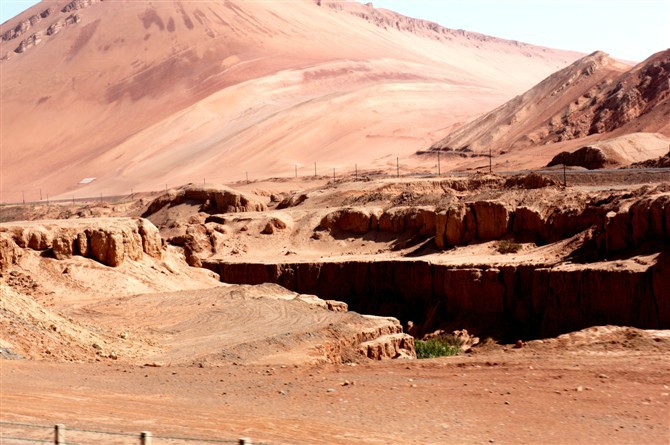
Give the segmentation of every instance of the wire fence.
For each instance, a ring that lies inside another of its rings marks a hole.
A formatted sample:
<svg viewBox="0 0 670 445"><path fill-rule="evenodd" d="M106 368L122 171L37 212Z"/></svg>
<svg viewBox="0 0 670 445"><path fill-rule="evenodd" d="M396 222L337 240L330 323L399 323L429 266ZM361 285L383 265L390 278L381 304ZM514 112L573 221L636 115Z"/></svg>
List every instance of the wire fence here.
<svg viewBox="0 0 670 445"><path fill-rule="evenodd" d="M462 177L484 172L509 176L534 172L556 177L567 186L569 177L576 177L588 175L606 175L613 176L629 173L670 175L670 168L597 169L593 170L576 169L569 166L562 165L552 168L513 170L505 169L506 165L497 165L492 162L496 155L488 153L478 153L470 155L483 159L482 166L459 171L445 170L448 165L447 155L436 152L422 154L431 161L422 165L403 165L399 157L383 166L371 168L357 164L346 166L338 165L334 167L316 162L312 164L295 164L282 176L269 177L265 175L247 171L242 174L223 176L195 178L180 178L174 183L150 190L138 190L130 186L125 194L107 194L103 191L95 195L81 188L68 192L59 192L56 198L46 187L41 188L3 189L2 195L13 197L7 200L0 196L0 205L19 204L73 204L84 202L98 202L112 204L132 201L143 194L156 193L187 184L203 184L214 183L239 184L250 183L261 180L308 180L317 179L324 180L357 179L408 178L423 178ZM95 182L91 181L81 185L83 187Z"/></svg>
<svg viewBox="0 0 670 445"><path fill-rule="evenodd" d="M87 445L104 443L106 445L168 445L209 444L270 445L262 442L253 441L249 438L226 439L216 438L155 435L148 431L135 433L104 431L71 427L67 427L63 424L49 425L19 422L0 421L0 443L8 445L21 444L36 444L45 443L59 445Z"/></svg>

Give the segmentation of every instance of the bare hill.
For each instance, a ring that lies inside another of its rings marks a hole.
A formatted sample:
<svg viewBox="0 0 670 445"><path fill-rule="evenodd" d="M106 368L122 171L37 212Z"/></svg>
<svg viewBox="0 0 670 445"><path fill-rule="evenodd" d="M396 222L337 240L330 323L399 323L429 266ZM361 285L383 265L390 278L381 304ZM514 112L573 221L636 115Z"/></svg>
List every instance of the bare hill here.
<svg viewBox="0 0 670 445"><path fill-rule="evenodd" d="M159 188L188 182L240 180L249 172L252 177L292 174L296 164L303 174L317 160L321 169L354 165L386 165L386 157L413 153L449 128L498 105L580 55L443 28L438 25L352 2L301 1L291 2L99 2L92 0L42 2L3 24L0 30L2 62L2 130L3 156L2 201L40 199L40 190L53 196L93 196ZM89 185L79 183L85 178L96 178Z"/></svg>
<svg viewBox="0 0 670 445"><path fill-rule="evenodd" d="M611 139L631 133L659 133L666 136L670 136L670 121L667 116L670 111L670 86L667 81L670 70L670 49L656 54L629 70L602 52L596 52L579 60L568 67L552 75L528 91L472 122L433 145L431 150L454 151L484 150L489 148L509 150L558 143L593 136L589 141ZM629 152L632 146L626 145Z"/></svg>
<svg viewBox="0 0 670 445"><path fill-rule="evenodd" d="M547 142L553 127L561 125L559 117L570 107L576 97L585 97L605 88L612 83L614 79L624 71L624 67L602 52L596 52L577 61L565 68L553 74L523 94L475 120L433 145L431 149L453 151L483 150L492 147L523 147Z"/></svg>

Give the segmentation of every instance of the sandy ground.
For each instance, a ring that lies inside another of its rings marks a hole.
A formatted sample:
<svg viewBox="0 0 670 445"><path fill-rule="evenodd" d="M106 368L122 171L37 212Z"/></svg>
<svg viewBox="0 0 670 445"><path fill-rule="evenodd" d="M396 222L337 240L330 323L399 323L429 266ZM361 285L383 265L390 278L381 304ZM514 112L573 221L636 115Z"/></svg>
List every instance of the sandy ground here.
<svg viewBox="0 0 670 445"><path fill-rule="evenodd" d="M632 444L666 444L670 439L670 361L667 350L625 346L622 342L612 341L607 350L587 346L527 347L519 350L497 347L467 356L416 361L371 362L355 366L271 366L165 367L157 368L103 364L73 364L2 360L2 420L46 424L61 422L76 428L135 433L145 430L164 436L234 439L247 436L264 443L291 444L381 443L482 444L491 443ZM45 431L1 425L4 436L37 437ZM91 435L69 436L73 439L111 441L114 437Z"/></svg>

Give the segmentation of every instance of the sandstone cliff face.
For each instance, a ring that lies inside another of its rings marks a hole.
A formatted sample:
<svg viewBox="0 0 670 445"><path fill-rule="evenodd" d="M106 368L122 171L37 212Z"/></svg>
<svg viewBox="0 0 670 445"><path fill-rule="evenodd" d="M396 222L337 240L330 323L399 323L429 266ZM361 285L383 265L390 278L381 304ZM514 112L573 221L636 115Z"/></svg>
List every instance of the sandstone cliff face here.
<svg viewBox="0 0 670 445"><path fill-rule="evenodd" d="M446 209L437 209L425 207L395 207L387 210L362 208L346 208L332 211L322 219L317 229L347 233L360 236L375 231L397 234L408 234L425 238L435 237L435 243L438 248L445 249L473 243L512 238L518 241L543 244L569 238L588 229L593 229L591 248L595 249L595 254L600 257L626 249L635 248L644 243L670 239L668 225L670 209L670 194L651 194L632 205L619 204L611 197L609 205L596 202L572 206L552 207L545 204L536 208L525 206L514 207L495 201L458 202Z"/></svg>
<svg viewBox="0 0 670 445"><path fill-rule="evenodd" d="M0 224L0 268L5 269L18 262L23 249L43 251L59 260L65 259L77 255L93 259L103 264L114 267L118 266L126 260L138 260L145 254L157 258L162 256L162 240L156 227L148 221L141 219L122 218L106 219L44 221L24 222L19 225L15 223Z"/></svg>
<svg viewBox="0 0 670 445"><path fill-rule="evenodd" d="M183 188L172 190L151 202L142 216L146 218L157 212L167 206L175 206L189 201L196 202L201 204L201 211L212 214L217 213L227 213L242 212L263 211L267 210L267 206L256 197L234 190L224 186L188 186Z"/></svg>
<svg viewBox="0 0 670 445"><path fill-rule="evenodd" d="M593 266L550 266L458 267L418 261L366 261L275 264L228 263L215 260L205 261L203 266L221 275L221 281L236 284L276 283L292 290L345 301L352 310L363 313L370 312L397 317L404 321L413 320L418 335L438 329L452 330L465 328L480 335L494 335L498 338L513 340L520 338L548 337L594 325L614 324L647 328L668 328L670 320L670 258L663 254L655 264L638 270L615 270Z"/></svg>
<svg viewBox="0 0 670 445"><path fill-rule="evenodd" d="M434 208L424 207L395 207L386 210L362 208L345 208L328 213L321 221L317 229L330 231L337 230L354 234L363 235L371 231L378 231L396 234L413 233L426 237L435 236L436 216Z"/></svg>

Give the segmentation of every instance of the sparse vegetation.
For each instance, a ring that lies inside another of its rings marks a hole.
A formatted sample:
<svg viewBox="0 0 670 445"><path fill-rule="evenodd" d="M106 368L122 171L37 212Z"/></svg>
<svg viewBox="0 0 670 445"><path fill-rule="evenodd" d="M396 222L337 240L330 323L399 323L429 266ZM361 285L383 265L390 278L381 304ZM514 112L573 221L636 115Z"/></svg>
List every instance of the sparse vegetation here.
<svg viewBox="0 0 670 445"><path fill-rule="evenodd" d="M443 335L425 340L415 340L415 346L416 354L418 359L433 358L445 356L453 356L459 354L461 350L462 340L451 335Z"/></svg>
<svg viewBox="0 0 670 445"><path fill-rule="evenodd" d="M497 243L496 249L500 254L517 253L522 248L521 244L515 242L511 240L502 240Z"/></svg>

